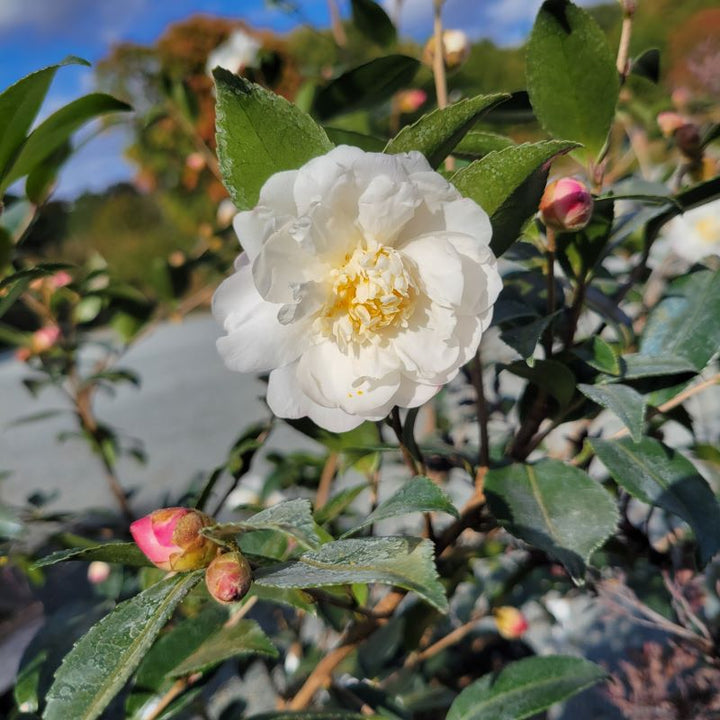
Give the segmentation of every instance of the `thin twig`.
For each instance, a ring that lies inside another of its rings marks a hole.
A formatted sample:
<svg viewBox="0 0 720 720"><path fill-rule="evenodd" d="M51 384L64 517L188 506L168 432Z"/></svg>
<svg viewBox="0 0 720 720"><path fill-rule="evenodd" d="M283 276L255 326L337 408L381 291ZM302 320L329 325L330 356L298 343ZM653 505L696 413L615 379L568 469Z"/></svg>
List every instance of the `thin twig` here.
<svg viewBox="0 0 720 720"><path fill-rule="evenodd" d="M433 0L434 6L434 38L433 73L438 107L442 109L448 106L448 99L447 82L445 64L445 48L443 38L442 9L445 0ZM445 160L445 168L449 173L455 169L454 157L448 156Z"/></svg>
<svg viewBox="0 0 720 720"><path fill-rule="evenodd" d="M327 458L321 473L315 500L315 509L316 511L323 507L327 502L329 497L332 481L336 474L338 462L338 453L332 451Z"/></svg>
<svg viewBox="0 0 720 720"><path fill-rule="evenodd" d="M686 617L702 634L707 640L711 641L712 637L707 625L693 612L687 600L670 578L667 570L663 568L662 573L663 580L666 588L676 602L678 614L683 613Z"/></svg>
<svg viewBox="0 0 720 720"><path fill-rule="evenodd" d="M480 347L478 350L469 367L470 379L476 393L476 414L479 428L480 442L478 459L480 467L488 467L490 462L489 430L488 432L489 413L483 385L483 371Z"/></svg>
<svg viewBox="0 0 720 720"><path fill-rule="evenodd" d="M546 359L551 358L553 346L552 317L555 311L556 300L555 297L555 281L554 268L556 249L556 231L551 227L547 227L546 234L547 247L546 256L546 260L547 266L546 270L547 294L547 314L550 319L545 333L543 345L545 350L545 355Z"/></svg>
<svg viewBox="0 0 720 720"><path fill-rule="evenodd" d="M418 466L409 449L406 445L403 438L403 430L398 408L396 405L392 410L389 419L391 426L396 437L405 463L413 475L422 474Z"/></svg>

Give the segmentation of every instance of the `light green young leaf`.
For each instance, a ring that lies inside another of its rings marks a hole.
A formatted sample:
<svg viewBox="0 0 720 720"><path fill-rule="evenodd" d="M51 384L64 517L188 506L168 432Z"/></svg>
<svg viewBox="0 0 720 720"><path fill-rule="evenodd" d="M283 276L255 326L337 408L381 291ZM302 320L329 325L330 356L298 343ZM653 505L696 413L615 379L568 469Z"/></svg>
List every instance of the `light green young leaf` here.
<svg viewBox="0 0 720 720"><path fill-rule="evenodd" d="M490 152L484 157L459 170L452 176L451 181L463 195L476 201L490 216L493 227L491 246L496 255L502 255L519 236L523 227L530 217L536 213L546 182L550 160L578 146L575 142L545 141L531 144L514 145L495 152Z"/></svg>
<svg viewBox="0 0 720 720"><path fill-rule="evenodd" d="M145 567L153 565L134 542L116 542L101 544L90 547L66 549L54 552L47 556L36 561L35 568L45 567L66 561L101 561L120 564L133 567Z"/></svg>
<svg viewBox="0 0 720 720"><path fill-rule="evenodd" d="M316 532L310 501L305 499L296 499L277 504L254 515L244 521L214 525L203 530L203 534L208 537L221 538L231 537L240 533L256 530L272 530L291 536L306 548L317 548L320 544L320 539Z"/></svg>
<svg viewBox="0 0 720 720"><path fill-rule="evenodd" d="M634 389L628 386L619 384L597 385L579 384L578 389L589 399L612 412L623 422L630 432L634 441L639 442L643 435L646 410L646 405L644 397Z"/></svg>
<svg viewBox="0 0 720 720"><path fill-rule="evenodd" d="M603 147L613 120L619 91L619 80L614 58L604 33L588 13L567 0L546 0L539 11L528 43L526 67L527 86L533 108L541 124L553 136L575 141L584 144L586 159L594 158Z"/></svg>
<svg viewBox="0 0 720 720"><path fill-rule="evenodd" d="M608 675L601 667L582 658L566 656L545 656L522 659L507 666L499 673L486 675L463 690L453 703L447 715L447 720L522 720L534 716L558 702L563 701L605 679Z"/></svg>
<svg viewBox="0 0 720 720"><path fill-rule="evenodd" d="M202 576L201 571L179 575L163 580L140 594L120 604L88 632L65 658L48 693L44 720L94 720L99 717L136 668L176 607Z"/></svg>
<svg viewBox="0 0 720 720"><path fill-rule="evenodd" d="M76 100L58 110L39 125L29 136L17 155L9 171L0 184L0 195L16 180L27 175L65 144L75 131L88 122L106 114L131 110L129 105L109 95L101 93L92 93Z"/></svg>
<svg viewBox="0 0 720 720"><path fill-rule="evenodd" d="M423 116L413 124L406 126L393 138L389 141L384 151L393 154L415 150L421 152L426 157L433 168L437 168L472 127L484 112L509 98L509 94L499 93L492 95L482 95L462 100L445 108L439 108Z"/></svg>
<svg viewBox="0 0 720 720"><path fill-rule="evenodd" d="M70 56L59 64L53 65L30 74L15 83L0 94L0 180L9 172L11 162L20 148L42 104L57 69L64 65L75 64L90 65L85 60Z"/></svg>
<svg viewBox="0 0 720 720"><path fill-rule="evenodd" d="M634 496L646 503L657 506L680 517L692 528L698 542L700 558L704 566L720 548L720 507L712 490L690 461L678 452L651 438L645 437L638 443L634 443L627 438L613 441L594 439L590 441L592 447L617 483Z"/></svg>
<svg viewBox="0 0 720 720"><path fill-rule="evenodd" d="M445 512L457 517L459 513L446 493L428 477L418 475L407 483L389 498L383 502L361 523L344 534L343 538L356 533L363 528L384 519L416 512L430 512L434 511Z"/></svg>
<svg viewBox="0 0 720 720"><path fill-rule="evenodd" d="M563 563L576 582L582 582L587 562L594 551L600 547L614 531L618 518L615 504L609 494L583 471L556 460L544 459L534 465L516 464L488 471L485 482L485 491L490 509L501 525L514 535L528 543L541 549Z"/></svg>
<svg viewBox="0 0 720 720"><path fill-rule="evenodd" d="M213 70L217 93L216 111L218 154L225 184L236 206L240 209L251 209L257 202L261 187L271 175L284 170L296 169L314 157L328 152L333 146L322 129L304 112L281 97L222 68Z"/></svg>
<svg viewBox="0 0 720 720"><path fill-rule="evenodd" d="M409 537L373 537L340 540L326 544L317 551L305 553L299 560L259 570L255 575L255 583L273 587L308 588L359 583L378 583L398 586L414 592L442 612L447 612L447 600L435 567L433 546L430 541Z"/></svg>
<svg viewBox="0 0 720 720"><path fill-rule="evenodd" d="M270 640L255 621L244 619L229 627L222 627L208 638L185 660L172 670L171 675L177 677L197 672L204 672L230 658L243 655L258 654L277 658L278 652Z"/></svg>

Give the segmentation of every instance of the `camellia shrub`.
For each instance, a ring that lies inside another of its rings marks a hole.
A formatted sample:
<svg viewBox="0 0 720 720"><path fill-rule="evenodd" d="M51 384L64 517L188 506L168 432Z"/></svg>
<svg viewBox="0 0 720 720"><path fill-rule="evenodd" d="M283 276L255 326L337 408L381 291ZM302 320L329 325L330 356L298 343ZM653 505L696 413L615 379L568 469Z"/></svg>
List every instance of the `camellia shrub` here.
<svg viewBox="0 0 720 720"><path fill-rule="evenodd" d="M447 103L440 33L429 61L434 65L439 105L386 140L333 125L345 113L381 106L411 85L420 61L394 53L348 70L318 88L307 110L224 68L214 68L219 166L233 203L240 255L213 297L212 310L222 329L217 349L230 371L263 374L269 421L243 430L227 459L182 498L135 521L111 541L76 543L36 561L39 568L88 560L98 587L119 576L112 604L68 628L62 652L51 622L28 648L19 671L12 717L52 720L285 717L509 720L536 717L585 690L632 717L705 718L717 717L720 623L717 407L709 423L693 404L716 391L720 320L720 183L716 128L707 104L652 125L634 111L634 89L657 78L657 53L628 54L636 3L625 0L623 32L617 57L591 15L568 0L546 0L538 12L527 49L527 93L482 95ZM656 633L622 664L598 664L575 651L549 652L533 642L534 625L559 623L578 599L599 614L614 613ZM252 461L276 426L283 422L316 441L316 453L275 452L259 484L249 483ZM352 0L357 28L376 28L379 45L393 47L395 30L378 4ZM485 127L503 112L511 122L529 114L539 122L538 140L520 144ZM61 330L28 339L25 362L47 373Z"/></svg>

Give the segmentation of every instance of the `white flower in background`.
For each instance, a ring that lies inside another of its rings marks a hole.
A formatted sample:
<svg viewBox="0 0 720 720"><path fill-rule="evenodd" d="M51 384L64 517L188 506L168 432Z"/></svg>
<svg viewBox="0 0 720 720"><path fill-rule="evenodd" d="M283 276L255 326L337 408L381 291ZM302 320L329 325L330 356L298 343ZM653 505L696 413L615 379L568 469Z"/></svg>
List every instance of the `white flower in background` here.
<svg viewBox="0 0 720 720"><path fill-rule="evenodd" d="M491 227L487 214L431 168L420 152L387 156L341 145L297 170L277 173L264 184L256 208L236 216L234 226L245 252L236 260L236 273L222 283L213 299L213 312L228 334L217 341L219 351L229 369L245 372L271 371L266 400L276 416L288 418L310 417L316 424L333 431L348 431L366 420L382 420L394 406L417 407L432 397L473 356L492 317L492 307L502 285L490 247Z"/></svg>
<svg viewBox="0 0 720 720"><path fill-rule="evenodd" d="M690 262L696 262L710 255L720 255L720 200L714 201L690 210L676 217L664 226L663 234L673 252L678 256Z"/></svg>
<svg viewBox="0 0 720 720"><path fill-rule="evenodd" d="M209 54L206 66L206 69L209 75L215 67L221 67L233 73L237 73L248 67L257 67L258 59L258 54L262 46L258 40L242 30L237 29L233 32L225 42L218 46Z"/></svg>

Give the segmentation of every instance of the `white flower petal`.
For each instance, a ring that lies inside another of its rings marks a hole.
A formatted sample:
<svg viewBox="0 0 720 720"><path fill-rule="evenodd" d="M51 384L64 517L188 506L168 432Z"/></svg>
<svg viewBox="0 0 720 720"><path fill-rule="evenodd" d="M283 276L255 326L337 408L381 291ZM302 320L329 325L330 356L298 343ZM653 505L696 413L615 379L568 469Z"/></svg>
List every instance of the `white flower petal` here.
<svg viewBox="0 0 720 720"><path fill-rule="evenodd" d="M460 305L463 295L464 279L462 273L462 261L451 242L442 236L427 235L419 237L403 246L402 255L410 259L414 264L417 276L423 289L433 301L447 307Z"/></svg>
<svg viewBox="0 0 720 720"><path fill-rule="evenodd" d="M333 432L345 432L353 429L363 422L364 418L351 415L338 408L328 408L317 404L301 391L297 378L297 370L298 362L275 369L271 372L269 378L267 396L267 404L276 416L285 418L294 419L308 417L320 426Z"/></svg>
<svg viewBox="0 0 720 720"><path fill-rule="evenodd" d="M264 301L255 288L249 266L245 265L223 282L213 297L213 313L229 334L217 340L218 350L228 368L243 372L260 372L291 362L301 355L309 342L308 323L299 322L288 325L281 324L277 318L281 306Z"/></svg>

